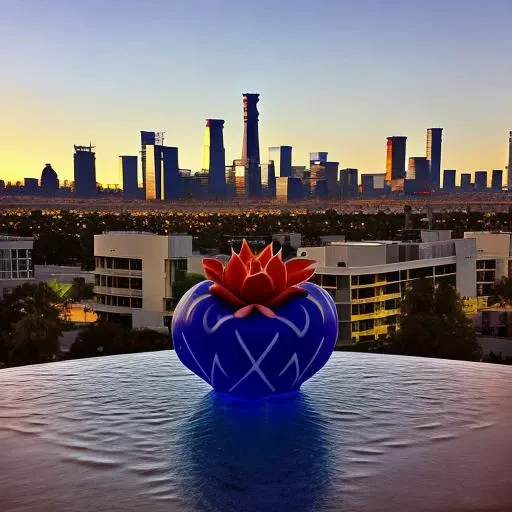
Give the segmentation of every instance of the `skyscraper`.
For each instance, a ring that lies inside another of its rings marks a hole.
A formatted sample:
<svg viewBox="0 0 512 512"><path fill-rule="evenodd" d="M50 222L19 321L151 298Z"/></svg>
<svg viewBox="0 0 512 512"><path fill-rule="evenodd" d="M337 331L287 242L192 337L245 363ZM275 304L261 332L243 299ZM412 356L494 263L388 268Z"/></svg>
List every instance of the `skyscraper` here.
<svg viewBox="0 0 512 512"><path fill-rule="evenodd" d="M456 170L452 169L448 170L444 170L443 186L443 190L451 190L455 189L456 177Z"/></svg>
<svg viewBox="0 0 512 512"><path fill-rule="evenodd" d="M429 163L426 157L410 157L409 160L407 174L407 181L414 180L413 191L416 192L430 192L431 188L430 178Z"/></svg>
<svg viewBox="0 0 512 512"><path fill-rule="evenodd" d="M351 168L347 168L340 171L340 180L341 198L343 199L355 197L358 195L358 169ZM372 180L372 188L373 186L373 178Z"/></svg>
<svg viewBox="0 0 512 512"><path fill-rule="evenodd" d="M162 199L161 186L161 146L153 144L154 145L147 145L144 154L144 159L145 163L143 168L145 172L143 173L145 177L145 200L158 200Z"/></svg>
<svg viewBox="0 0 512 512"><path fill-rule="evenodd" d="M242 152L242 164L246 169L246 181L247 195L251 197L259 194L261 186L261 178L259 166L260 162L259 143L259 132L258 127L259 113L257 107L259 100L259 94L251 93L243 93L243 100L244 124L244 132Z"/></svg>
<svg viewBox="0 0 512 512"><path fill-rule="evenodd" d="M480 190L488 188L487 187L487 171L485 170L475 171L475 178L474 185L476 189L480 189Z"/></svg>
<svg viewBox="0 0 512 512"><path fill-rule="evenodd" d="M165 200L169 200L178 198L182 196L181 183L181 178L179 170L178 155L178 147L157 146L160 150L162 165L162 189L163 195L160 197Z"/></svg>
<svg viewBox="0 0 512 512"><path fill-rule="evenodd" d="M269 161L274 161L275 177L288 177L292 176L292 146L278 146L276 147L269 147Z"/></svg>
<svg viewBox="0 0 512 512"><path fill-rule="evenodd" d="M430 128L427 130L426 153L426 157L429 162L430 175L430 179L433 189L437 192L440 188L441 156L442 152L442 128Z"/></svg>
<svg viewBox="0 0 512 512"><path fill-rule="evenodd" d="M96 180L95 157L94 147L92 145L86 146L79 146L75 145L74 162L74 179L75 195L78 197L91 197L97 195Z"/></svg>
<svg viewBox="0 0 512 512"><path fill-rule="evenodd" d="M225 150L223 139L223 132L224 120L218 119L207 119L204 135L203 171L208 172L208 190L210 195L216 197L221 197L226 195Z"/></svg>
<svg viewBox="0 0 512 512"><path fill-rule="evenodd" d="M41 188L41 193L45 195L52 196L57 194L59 190L59 182L58 177L56 171L52 167L50 163L47 163L44 168L41 174L40 184Z"/></svg>
<svg viewBox="0 0 512 512"><path fill-rule="evenodd" d="M491 189L496 192L500 192L502 191L503 171L500 169L496 169L492 171L491 184Z"/></svg>
<svg viewBox="0 0 512 512"><path fill-rule="evenodd" d="M326 162L328 159L328 152L310 152L310 163L313 162Z"/></svg>
<svg viewBox="0 0 512 512"><path fill-rule="evenodd" d="M510 131L509 134L509 154L508 163L507 182L507 189L508 191L512 191L512 131Z"/></svg>
<svg viewBox="0 0 512 512"><path fill-rule="evenodd" d="M146 188L146 149L148 145L156 145L156 132L140 131L141 145L141 153L140 151L141 159L142 176L143 184L143 189L145 194Z"/></svg>
<svg viewBox="0 0 512 512"><path fill-rule="evenodd" d="M120 180L122 185L123 197L131 199L136 198L138 194L137 165L137 156L119 156L119 168Z"/></svg>
<svg viewBox="0 0 512 512"><path fill-rule="evenodd" d="M393 136L387 138L386 174L386 182L390 183L394 180L400 180L405 178L406 148L406 136Z"/></svg>

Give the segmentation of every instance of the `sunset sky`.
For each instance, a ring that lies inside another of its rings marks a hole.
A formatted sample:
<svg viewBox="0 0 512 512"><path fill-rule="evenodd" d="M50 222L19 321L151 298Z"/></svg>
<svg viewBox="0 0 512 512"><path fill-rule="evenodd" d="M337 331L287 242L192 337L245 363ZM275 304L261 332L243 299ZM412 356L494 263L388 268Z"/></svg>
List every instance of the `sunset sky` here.
<svg viewBox="0 0 512 512"><path fill-rule="evenodd" d="M98 182L118 183L117 155L138 153L140 130L165 131L165 144L179 147L180 168L200 169L205 117L225 119L226 162L240 157L242 138L242 92L259 92L261 156L266 159L268 145L293 145L295 165L306 164L309 151L329 151L330 159L364 171L384 171L387 135L408 135L407 157L424 155L426 127L444 127L443 167L464 170L504 168L507 160L508 131L512 129L512 0L127 0L0 0L0 67L0 177L6 181L39 176L46 162L50 161L62 180L73 178L73 143L96 145Z"/></svg>

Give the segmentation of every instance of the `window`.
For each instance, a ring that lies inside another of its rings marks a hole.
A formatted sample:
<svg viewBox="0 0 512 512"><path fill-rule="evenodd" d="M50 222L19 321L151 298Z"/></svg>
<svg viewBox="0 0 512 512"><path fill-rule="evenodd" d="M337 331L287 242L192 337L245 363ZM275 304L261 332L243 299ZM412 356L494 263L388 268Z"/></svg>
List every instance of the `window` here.
<svg viewBox="0 0 512 512"><path fill-rule="evenodd" d="M374 284L375 282L375 275L371 274L369 275L360 275L359 278L359 285L367 285Z"/></svg>
<svg viewBox="0 0 512 512"><path fill-rule="evenodd" d="M130 288L136 290L142 290L142 279L138 278L131 278L130 281Z"/></svg>
<svg viewBox="0 0 512 512"><path fill-rule="evenodd" d="M131 298L131 307L134 308L138 308L138 309L142 308L143 302L142 298Z"/></svg>
<svg viewBox="0 0 512 512"><path fill-rule="evenodd" d="M129 262L130 262L129 265L130 270L138 271L142 271L142 260L140 259L130 259Z"/></svg>
<svg viewBox="0 0 512 512"><path fill-rule="evenodd" d="M334 275L325 275L325 273L322 277L322 286L335 287L336 287L336 276Z"/></svg>

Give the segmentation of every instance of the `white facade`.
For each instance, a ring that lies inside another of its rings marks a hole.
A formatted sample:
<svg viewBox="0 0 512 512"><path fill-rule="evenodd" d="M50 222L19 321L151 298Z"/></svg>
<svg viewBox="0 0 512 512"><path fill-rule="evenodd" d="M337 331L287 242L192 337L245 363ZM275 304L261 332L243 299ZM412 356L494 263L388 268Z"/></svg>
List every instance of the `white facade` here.
<svg viewBox="0 0 512 512"><path fill-rule="evenodd" d="M34 271L32 259L33 242L33 238L29 237L5 236L0 236L0 298L22 284L34 282Z"/></svg>
<svg viewBox="0 0 512 512"><path fill-rule="evenodd" d="M434 284L443 281L451 283L468 303L477 302L477 242L472 238L450 240L445 232L427 232L422 234L422 242L337 242L321 247L300 247L297 256L311 258L319 263L313 280L331 294L336 304L340 322L340 344L376 339L393 333L399 327L400 302L409 282L421 278L432 279Z"/></svg>
<svg viewBox="0 0 512 512"><path fill-rule="evenodd" d="M116 317L123 320L134 328L150 328L159 329L165 327L165 317L169 314L173 297L172 286L179 272L185 272L187 268L187 258L192 256L192 237L188 235L176 235L162 236L151 233L129 232L110 232L94 236L94 252L96 265L95 274L95 292L97 299L95 310L100 316L109 319Z"/></svg>

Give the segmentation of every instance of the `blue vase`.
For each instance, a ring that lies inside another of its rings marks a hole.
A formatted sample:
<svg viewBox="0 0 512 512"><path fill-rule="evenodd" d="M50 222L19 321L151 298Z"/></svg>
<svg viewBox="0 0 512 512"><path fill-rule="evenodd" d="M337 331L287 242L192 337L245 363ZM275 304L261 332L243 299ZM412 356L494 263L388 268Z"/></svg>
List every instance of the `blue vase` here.
<svg viewBox="0 0 512 512"><path fill-rule="evenodd" d="M256 310L242 318L234 317L235 308L222 299L209 293L210 281L203 281L192 288L182 297L175 310L172 322L172 334L175 351L183 364L213 387L216 391L233 395L240 398L255 399L297 391L303 383L310 378L324 366L333 352L338 335L338 319L335 304L327 292L315 284L305 283L300 286L309 293L292 297L274 310L276 317L268 317Z"/></svg>

